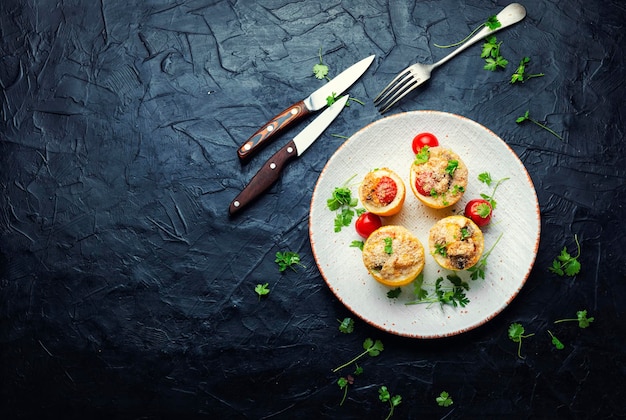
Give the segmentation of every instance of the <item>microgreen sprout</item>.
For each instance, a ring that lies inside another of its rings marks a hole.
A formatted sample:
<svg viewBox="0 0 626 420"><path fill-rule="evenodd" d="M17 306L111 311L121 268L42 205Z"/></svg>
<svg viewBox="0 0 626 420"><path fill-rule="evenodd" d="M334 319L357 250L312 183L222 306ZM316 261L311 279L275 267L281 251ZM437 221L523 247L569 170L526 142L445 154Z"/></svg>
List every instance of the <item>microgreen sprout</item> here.
<svg viewBox="0 0 626 420"><path fill-rule="evenodd" d="M542 128L561 140L563 140L562 136L561 136L553 130L548 127L545 125L530 117L528 109L524 115L517 118L516 121L517 124L520 124L526 121L529 121Z"/></svg>
<svg viewBox="0 0 626 420"><path fill-rule="evenodd" d="M511 340L518 343L518 349L517 354L519 358L524 359L521 355L521 351L522 339L530 337L534 335L534 333L524 335L525 329L521 324L517 323L512 323L509 327L508 331L508 335Z"/></svg>
<svg viewBox="0 0 626 420"><path fill-rule="evenodd" d="M565 322L569 322L574 321L578 322L579 327L584 329L585 328L589 327L590 323L594 321L594 317L587 317L587 310L581 310L576 312L577 318L571 318L561 319L554 322L555 324Z"/></svg>
<svg viewBox="0 0 626 420"><path fill-rule="evenodd" d="M346 367L367 355L374 357L378 356L384 349L383 343L379 340L375 341L368 337L363 343L364 351L349 361L332 370L332 372L336 372Z"/></svg>
<svg viewBox="0 0 626 420"><path fill-rule="evenodd" d="M379 389L379 397L380 401L384 402L388 402L390 406L390 410L385 420L389 419L393 416L394 408L400 404L402 400L401 395L392 395L386 386L381 386Z"/></svg>
<svg viewBox="0 0 626 420"><path fill-rule="evenodd" d="M482 255L478 263L471 267L466 270L470 273L470 278L473 280L477 280L478 278L485 279L485 272L487 265L487 259L491 253L502 237L503 233L501 233L497 239L488 251Z"/></svg>

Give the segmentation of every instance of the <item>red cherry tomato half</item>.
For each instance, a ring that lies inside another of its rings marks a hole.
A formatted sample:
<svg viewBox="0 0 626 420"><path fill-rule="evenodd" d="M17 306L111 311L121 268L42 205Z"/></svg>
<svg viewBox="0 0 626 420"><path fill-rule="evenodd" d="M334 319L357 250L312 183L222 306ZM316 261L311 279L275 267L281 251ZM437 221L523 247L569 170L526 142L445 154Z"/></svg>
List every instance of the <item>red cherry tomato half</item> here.
<svg viewBox="0 0 626 420"><path fill-rule="evenodd" d="M470 218L474 223L480 227L487 226L485 225L489 224L492 216L492 207L488 201L483 199L474 199L469 201L466 205L464 213L466 217Z"/></svg>
<svg viewBox="0 0 626 420"><path fill-rule="evenodd" d="M387 176L380 177L380 179L376 187L376 191L375 192L379 201L383 205L387 205L391 203L395 198L397 194L397 185L395 181L391 178Z"/></svg>
<svg viewBox="0 0 626 420"><path fill-rule="evenodd" d="M379 216L369 212L365 212L360 215L355 223L355 227L358 234L362 237L366 239L370 236L371 233L382 226L382 221Z"/></svg>
<svg viewBox="0 0 626 420"><path fill-rule="evenodd" d="M415 154L419 153L419 152L423 146L435 147L439 145L438 139L434 135L430 133L425 132L419 134L415 136L412 142L412 149Z"/></svg>

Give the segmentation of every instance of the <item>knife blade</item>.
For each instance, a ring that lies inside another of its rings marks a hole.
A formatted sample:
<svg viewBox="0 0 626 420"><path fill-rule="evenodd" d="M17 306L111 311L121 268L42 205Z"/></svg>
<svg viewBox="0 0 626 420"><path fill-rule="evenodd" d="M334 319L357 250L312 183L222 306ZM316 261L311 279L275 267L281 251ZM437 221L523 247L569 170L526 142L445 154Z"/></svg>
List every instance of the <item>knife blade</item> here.
<svg viewBox="0 0 626 420"><path fill-rule="evenodd" d="M354 64L304 99L292 105L276 115L269 122L265 124L250 137L244 144L240 146L237 152L239 158L242 163L246 162L252 156L257 152L279 133L292 123L302 118L312 112L317 111L323 108L327 105L327 98L334 94L338 96L344 93L350 86L356 82L369 67L376 56L372 55Z"/></svg>
<svg viewBox="0 0 626 420"><path fill-rule="evenodd" d="M339 114L344 107L349 97L347 95L339 99L320 115L295 137L273 155L259 170L246 186L231 203L229 207L229 214L233 215L249 204L260 195L268 189L278 180L281 173L287 163L294 158L300 156L312 145Z"/></svg>

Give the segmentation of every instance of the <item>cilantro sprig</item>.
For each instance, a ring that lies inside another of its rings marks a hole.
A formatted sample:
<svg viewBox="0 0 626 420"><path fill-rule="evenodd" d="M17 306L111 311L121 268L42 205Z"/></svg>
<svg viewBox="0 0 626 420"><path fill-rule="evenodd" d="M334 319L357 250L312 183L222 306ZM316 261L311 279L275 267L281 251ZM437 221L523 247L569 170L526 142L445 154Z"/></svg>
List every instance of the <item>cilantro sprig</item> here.
<svg viewBox="0 0 626 420"><path fill-rule="evenodd" d="M401 403L402 399L401 395L392 395L389 391L387 387L383 385L379 389L379 397L380 401L384 402L388 402L390 406L390 410L385 420L390 419L393 415L395 407Z"/></svg>
<svg viewBox="0 0 626 420"><path fill-rule="evenodd" d="M341 322L340 320L339 331L340 331L345 334L349 334L353 332L354 330L354 321L353 319L349 317L345 317Z"/></svg>
<svg viewBox="0 0 626 420"><path fill-rule="evenodd" d="M449 48L454 47L460 45L464 43L472 37L477 32L484 27L488 27L489 29L494 30L501 27L501 23L498 19L496 15L492 15L484 22L479 25L473 30L466 37L459 41L452 44L446 45L441 45L435 44L433 45L439 48Z"/></svg>
<svg viewBox="0 0 626 420"><path fill-rule="evenodd" d="M492 208L492 209L496 209L497 203L495 199L494 199L497 188L499 187L501 183L510 179L507 177L500 179L496 181L491 194L487 194L481 193L480 197L488 201ZM493 178L489 172L483 172L478 175L478 180L490 187L494 182Z"/></svg>
<svg viewBox="0 0 626 420"><path fill-rule="evenodd" d="M566 322L578 322L579 327L583 329L589 327L590 323L594 322L594 317L587 317L587 310L581 310L576 312L577 318L570 318L560 319L553 322L556 324Z"/></svg>
<svg viewBox="0 0 626 420"><path fill-rule="evenodd" d="M554 259L551 267L549 267L549 271L556 274L560 276L568 276L572 277L576 275L580 272L581 265L578 259L581 254L581 247L576 234L574 238L577 248L577 252L576 256L571 256L568 252L566 247L564 247L559 255Z"/></svg>
<svg viewBox="0 0 626 420"><path fill-rule="evenodd" d="M345 185L351 180L348 180L342 187L335 187L331 195L331 198L327 199L327 206L329 210L337 212L334 222L334 232L340 232L342 228L350 225L355 214L359 215L365 211L364 209L355 209L358 204L358 199L352 196L352 192L350 188Z"/></svg>
<svg viewBox="0 0 626 420"><path fill-rule="evenodd" d="M327 65L323 63L322 56L322 47L320 47L318 52L319 58L319 63L315 64L312 69L314 74L316 78L321 80L324 79L330 80L327 75L328 75L329 69Z"/></svg>
<svg viewBox="0 0 626 420"><path fill-rule="evenodd" d="M555 348L560 350L564 349L565 346L564 345L550 330L547 330L548 333L551 337L551 341Z"/></svg>
<svg viewBox="0 0 626 420"><path fill-rule="evenodd" d="M258 296L260 301L262 296L268 295L270 292L269 283L266 283L262 284L260 283L256 285L254 289Z"/></svg>
<svg viewBox="0 0 626 420"><path fill-rule="evenodd" d="M521 355L522 340L526 338L531 337L535 333L525 334L524 335L525 329L520 323L512 323L509 327L508 331L508 335L510 339L514 342L518 343L518 349L517 354L520 359L525 359Z"/></svg>
<svg viewBox="0 0 626 420"><path fill-rule="evenodd" d="M547 131L556 137L561 140L563 140L562 136L561 136L553 130L530 116L529 111L527 110L524 115L520 116L516 119L516 123L519 124L523 123L527 121L531 122L534 124Z"/></svg>
<svg viewBox="0 0 626 420"><path fill-rule="evenodd" d="M336 372L354 363L363 357L367 355L371 357L375 357L379 355L384 349L383 343L379 340L372 340L371 338L367 338L363 343L363 347L364 351L356 356L354 358L332 370L332 372Z"/></svg>

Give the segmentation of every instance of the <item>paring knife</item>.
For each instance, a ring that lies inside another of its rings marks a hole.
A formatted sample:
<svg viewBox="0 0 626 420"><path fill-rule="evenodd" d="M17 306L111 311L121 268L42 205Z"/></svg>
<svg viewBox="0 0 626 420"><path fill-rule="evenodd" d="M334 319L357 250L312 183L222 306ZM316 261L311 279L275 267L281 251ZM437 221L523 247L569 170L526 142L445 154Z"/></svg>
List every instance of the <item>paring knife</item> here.
<svg viewBox="0 0 626 420"><path fill-rule="evenodd" d="M312 112L320 110L327 105L327 98L335 93L338 97L345 92L350 86L356 82L373 62L375 55L371 55L348 68L306 98L289 107L274 117L267 123L250 137L238 150L238 156L241 162L245 162L254 154L264 146L283 129L293 122L300 119Z"/></svg>
<svg viewBox="0 0 626 420"><path fill-rule="evenodd" d="M278 179L286 163L305 152L325 130L339 114L344 107L348 99L348 95L339 99L320 115L303 130L289 142L275 153L259 170L237 197L232 201L229 207L229 212L231 216L246 206L275 183Z"/></svg>

